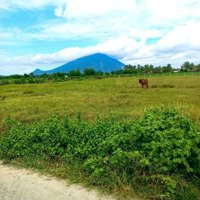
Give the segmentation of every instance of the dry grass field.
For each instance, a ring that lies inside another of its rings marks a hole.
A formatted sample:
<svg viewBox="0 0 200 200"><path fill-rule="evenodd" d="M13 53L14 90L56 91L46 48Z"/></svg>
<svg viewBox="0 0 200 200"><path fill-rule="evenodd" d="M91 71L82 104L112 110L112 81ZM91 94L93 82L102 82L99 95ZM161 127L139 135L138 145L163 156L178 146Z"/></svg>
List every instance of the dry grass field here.
<svg viewBox="0 0 200 200"><path fill-rule="evenodd" d="M98 115L106 118L108 115L113 114L119 119L132 118L139 116L147 109L158 106L173 106L187 114L193 119L199 123L200 115L200 75L180 75L178 76L159 76L149 77L150 87L149 89L142 89L138 82L138 77L131 77L98 79L74 80L66 82L54 83L19 85L9 85L0 87L0 118L1 128L4 119L9 116L13 117L25 122L36 121L56 113L61 114L67 113L70 115L74 115L79 112L80 112L85 119L92 120Z"/></svg>

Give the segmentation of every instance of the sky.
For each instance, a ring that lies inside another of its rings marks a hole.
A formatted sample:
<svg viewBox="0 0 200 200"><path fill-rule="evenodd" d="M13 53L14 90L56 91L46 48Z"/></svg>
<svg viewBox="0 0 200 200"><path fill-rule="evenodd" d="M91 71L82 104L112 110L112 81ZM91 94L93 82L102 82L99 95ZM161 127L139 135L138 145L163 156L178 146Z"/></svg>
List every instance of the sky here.
<svg viewBox="0 0 200 200"><path fill-rule="evenodd" d="M52 69L77 58L95 53L104 53L121 61L126 64L152 64L156 66L163 65L170 63L176 68L181 66L186 61L196 63L200 63L200 0L169 0L165 1L159 0L31 0L0 0L0 75L20 74L29 73L38 68L42 70Z"/></svg>

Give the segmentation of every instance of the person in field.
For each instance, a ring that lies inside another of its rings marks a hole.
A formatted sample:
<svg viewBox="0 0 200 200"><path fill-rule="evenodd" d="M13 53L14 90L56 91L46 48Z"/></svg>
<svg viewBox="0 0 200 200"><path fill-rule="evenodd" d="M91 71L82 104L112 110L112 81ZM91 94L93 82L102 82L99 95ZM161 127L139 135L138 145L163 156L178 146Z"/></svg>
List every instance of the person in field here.
<svg viewBox="0 0 200 200"><path fill-rule="evenodd" d="M149 79L139 79L139 82L142 86L142 88L146 87L147 89L149 87L148 80Z"/></svg>

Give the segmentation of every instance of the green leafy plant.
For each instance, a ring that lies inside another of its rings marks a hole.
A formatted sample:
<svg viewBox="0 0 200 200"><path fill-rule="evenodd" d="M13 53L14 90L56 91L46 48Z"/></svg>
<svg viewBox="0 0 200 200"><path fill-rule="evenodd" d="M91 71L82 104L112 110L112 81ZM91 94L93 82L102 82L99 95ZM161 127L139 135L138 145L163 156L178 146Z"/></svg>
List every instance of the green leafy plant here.
<svg viewBox="0 0 200 200"><path fill-rule="evenodd" d="M46 120L30 124L23 124L13 120L7 119L8 132L0 139L0 157L10 159L32 157L44 157L53 160L59 160L63 162L72 164L74 161L79 162L87 174L96 184L105 185L109 185L109 179L116 186L122 178L127 184L134 185L133 180L143 180L147 187L160 188L162 198L175 198L180 195L179 188L183 187L190 188L183 185L181 181L190 177L200 177L200 131L198 126L190 120L179 113L174 109L155 109L148 112L138 119L133 121L118 121L112 116L105 121L98 118L95 123L89 123L83 120L79 112L75 119L71 119L67 116L63 117L59 116L53 116ZM181 176L182 178L176 178Z"/></svg>

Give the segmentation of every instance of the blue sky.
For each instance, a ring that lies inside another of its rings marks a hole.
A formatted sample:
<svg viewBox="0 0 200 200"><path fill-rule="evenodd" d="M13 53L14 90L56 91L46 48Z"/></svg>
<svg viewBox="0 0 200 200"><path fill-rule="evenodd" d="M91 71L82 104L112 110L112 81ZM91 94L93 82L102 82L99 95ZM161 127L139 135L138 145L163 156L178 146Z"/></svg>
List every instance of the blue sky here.
<svg viewBox="0 0 200 200"><path fill-rule="evenodd" d="M0 73L1 75L30 73L37 68L45 70L53 68L79 57L99 52L107 54L118 59L126 64L145 64L164 65L170 63L175 67L179 67L186 60L196 63L200 63L200 4L200 0L170 0L166 1L154 0L67 0L36 0L32 1L22 0L0 0Z"/></svg>

